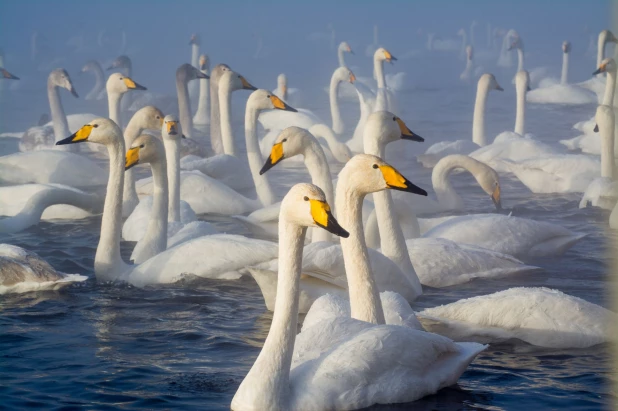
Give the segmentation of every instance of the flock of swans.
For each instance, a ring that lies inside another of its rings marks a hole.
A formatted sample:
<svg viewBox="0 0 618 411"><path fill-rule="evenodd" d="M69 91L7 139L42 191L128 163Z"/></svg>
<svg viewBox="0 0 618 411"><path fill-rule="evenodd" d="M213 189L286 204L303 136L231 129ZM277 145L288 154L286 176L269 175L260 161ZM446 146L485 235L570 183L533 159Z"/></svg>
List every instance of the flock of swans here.
<svg viewBox="0 0 618 411"><path fill-rule="evenodd" d="M493 92L503 90L495 76L476 65L473 47L462 29L462 56L467 61L461 81L478 79L470 139L432 143L416 160L432 171L432 193L415 185L386 161L388 144L416 145L427 141L409 128L398 114L396 84L402 77L385 75L384 63L398 60L384 47L372 46L374 79L356 77L344 61L353 48L345 41L336 49L339 63L327 88L332 121L328 124L303 105L300 91L289 87L284 73L278 76L276 90L259 89L224 63L210 68L210 57L200 53L200 36L191 36L191 64L181 64L176 71L176 97L153 95L134 79L131 59L125 54L112 61L109 78L98 61L87 61L81 72L92 72L96 83L85 99L108 100L106 117L90 113L64 114L62 88L79 97L67 70L55 69L49 74L47 84L51 121L2 138L19 138L18 152L1 153L0 167L0 233L16 233L45 220L75 220L102 214L100 236L93 263L97 282L124 282L140 287L177 282L188 275L231 281L244 275L253 277L274 317L263 348L232 400L232 410L355 409L377 404L413 401L454 383L486 345L515 339L544 348L583 348L609 341L608 325L617 315L593 303L547 288L513 288L415 312L410 305L427 287L440 288L538 270L524 261L534 257L559 256L585 236L555 224L502 214L500 174L509 173L535 193L584 193L580 204L612 209L609 226L618 229L618 187L615 182L615 160L618 150L615 114L616 61L605 57L606 44L618 40L606 29L599 36L596 76L579 84L568 83L570 43L562 43L563 61L561 79L539 78L543 73L525 68L524 40L513 29L505 34L497 66L508 66L513 49L517 54L515 126L491 139L485 128L485 113ZM8 244L0 244L0 294L59 289L88 279L84 275L59 273L33 252ZM576 126L584 135L562 143L564 150L552 148L526 131L526 103L586 104L599 101L595 117ZM464 209L464 200L449 180L459 170L470 173L498 212L422 219L416 215ZM312 182L293 185L282 199L276 197L269 171L295 163L304 165ZM240 148L232 126L232 92L249 91L244 118L244 149ZM214 225L198 219L199 214L222 214L247 228L253 237L220 233ZM354 128L344 122L339 105L341 99L358 101L360 117ZM130 264L121 259L120 241L136 241ZM148 164L153 177L138 179L134 166ZM2 68L2 82L20 79ZM331 166L337 162L344 165L334 181ZM301 331L297 333L298 313L307 313ZM440 47L440 41L430 36L428 48ZM129 122L122 125L123 113L133 113ZM208 139L200 132L208 128Z"/></svg>

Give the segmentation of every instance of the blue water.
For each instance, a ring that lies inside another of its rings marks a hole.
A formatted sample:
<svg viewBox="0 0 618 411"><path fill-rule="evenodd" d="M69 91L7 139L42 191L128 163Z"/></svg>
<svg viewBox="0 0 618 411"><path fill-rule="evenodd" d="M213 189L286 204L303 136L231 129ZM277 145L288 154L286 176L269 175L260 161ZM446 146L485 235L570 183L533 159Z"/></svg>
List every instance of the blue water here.
<svg viewBox="0 0 618 411"><path fill-rule="evenodd" d="M93 261L100 225L100 216L72 222L45 222L15 235L0 235L0 240L34 251L60 271L89 275L87 283L58 292L44 292L1 296L0 301L0 409L36 408L64 410L79 409L228 409L233 394L256 357L267 334L272 315L266 309L259 289L251 277L229 282L194 278L178 284L141 289L125 285L96 283L93 273ZM517 344L494 345L477 357L456 385L411 404L372 407L379 410L540 409L567 409L586 410L608 408L613 395L607 383L613 377L607 347L599 346L582 350L548 350ZM597 209L578 209L580 194L540 195L530 193L518 180L501 175L503 206L517 216L552 222L589 235L560 257L526 261L542 267L541 271L504 279L475 281L446 289L429 289L412 305L416 310L517 286L548 286L605 306L607 241L616 236L606 231L609 212ZM455 80L425 84L411 78L412 88L399 94L400 117L416 132L426 138L426 144L410 145L409 157L393 162L410 180L426 188L431 188L431 171L418 165L411 154L421 154L432 142L470 137L475 86L462 86ZM528 105L527 131L557 147L560 139L578 135L571 125L594 115L595 105L574 107ZM490 94L487 115L487 139L513 127L515 99L510 70L496 75L506 92ZM13 106L4 101L2 132L19 130L36 120L46 105L43 93L14 94ZM495 212L491 203L469 174L455 174L451 178L466 203L465 213ZM302 166L296 165L270 170L278 194L282 196L293 183L310 180ZM307 82L296 86L305 92L305 106L328 120L327 94ZM249 234L230 217L199 216L216 224L222 232ZM244 96L234 99L234 123L241 145ZM342 112L349 128L354 126L359 108L355 102L343 102ZM63 95L68 113L81 112L76 102ZM134 243L122 243L123 257L128 260ZM87 111L105 113L105 107L90 105ZM449 73L456 79L460 68Z"/></svg>

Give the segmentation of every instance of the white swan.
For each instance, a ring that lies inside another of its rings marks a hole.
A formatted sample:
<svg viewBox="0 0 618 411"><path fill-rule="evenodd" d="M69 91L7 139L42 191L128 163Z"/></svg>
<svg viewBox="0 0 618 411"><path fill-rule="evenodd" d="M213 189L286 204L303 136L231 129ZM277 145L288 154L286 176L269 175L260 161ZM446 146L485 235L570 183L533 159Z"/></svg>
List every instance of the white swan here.
<svg viewBox="0 0 618 411"><path fill-rule="evenodd" d="M485 73L479 78L474 109L472 129L472 140L465 140L447 141L436 143L429 147L424 154L417 156L418 161L425 167L433 167L442 158L451 154L468 154L482 146L486 146L485 129L485 109L488 95L491 90L496 90L503 91L503 89L497 82L493 74Z"/></svg>
<svg viewBox="0 0 618 411"><path fill-rule="evenodd" d="M546 288L529 288L520 287L509 289L492 294L474 297L441 306L426 309L418 314L424 326L430 331L437 332L455 340L471 340L486 343L499 343L516 340L537 346L557 349L586 348L612 340L609 330L618 319L614 313L597 305L559 291Z"/></svg>
<svg viewBox="0 0 618 411"><path fill-rule="evenodd" d="M104 98L106 93L105 86L105 76L102 68L100 64L97 60L90 60L85 64L81 70L81 73L92 72L95 78L95 84L91 91L86 95L85 100L99 100Z"/></svg>
<svg viewBox="0 0 618 411"><path fill-rule="evenodd" d="M287 84L287 78L286 74L282 73L277 76L277 86L272 92L279 97L288 104L293 106L297 106L301 104L300 91L296 88L289 88Z"/></svg>
<svg viewBox="0 0 618 411"><path fill-rule="evenodd" d="M196 125L206 125L210 124L210 78L203 78L199 80L199 97L197 109L192 122ZM209 75L210 67L210 62L207 55L201 54L199 60L199 68L202 73L207 76Z"/></svg>
<svg viewBox="0 0 618 411"><path fill-rule="evenodd" d="M132 90L147 90L145 87L137 83L131 78L120 73L112 73L109 77L106 84L106 88L108 99L109 118L118 124L121 128L123 127L120 114L121 106L121 101L126 92L127 93Z"/></svg>
<svg viewBox="0 0 618 411"><path fill-rule="evenodd" d="M231 71L231 68L225 64L218 64L212 69L210 76L210 101L211 105L210 130L211 147L214 154L223 154L223 143L221 137L220 112L218 86L220 77L227 71Z"/></svg>
<svg viewBox="0 0 618 411"><path fill-rule="evenodd" d="M598 105L595 117L601 139L602 148L601 159L601 176L593 180L586 189L579 205L580 208L585 208L588 204L610 210L613 209L618 199L618 185L614 180L614 132L615 116L612 107L604 105Z"/></svg>
<svg viewBox="0 0 618 411"><path fill-rule="evenodd" d="M201 43L199 34L193 33L191 37L189 44L191 47L191 65L196 68L201 70L199 62L199 51ZM191 99L195 99L198 95L198 93L202 89L194 82L190 83L189 92ZM203 74L208 74L207 72Z"/></svg>
<svg viewBox="0 0 618 411"><path fill-rule="evenodd" d="M618 38L609 30L602 30L598 36L597 47L596 68L600 67L605 57L605 51L607 44L611 42L618 43ZM603 94L606 89L602 77L595 74L591 78L583 82L577 83L578 86L588 89L596 93L599 102L603 98Z"/></svg>
<svg viewBox="0 0 618 411"><path fill-rule="evenodd" d="M337 49L338 62L340 67L347 67L347 66L345 62L345 56L344 58L345 53L349 53L353 55L355 54L349 44L345 41L342 41L339 45Z"/></svg>
<svg viewBox="0 0 618 411"><path fill-rule="evenodd" d="M189 96L188 89L188 85L191 80L200 79L206 79L210 77L198 69L187 63L185 63L178 67L176 71L176 87L179 111L179 116L185 135L189 138L193 138L194 134L193 127L193 121Z"/></svg>
<svg viewBox="0 0 618 411"><path fill-rule="evenodd" d="M297 184L287 195L282 203L280 234L280 255L281 267L277 289L277 301L269 334L256 361L238 389L232 401L231 408L236 411L249 410L327 409L338 410L363 408L374 404L414 401L456 381L467 366L484 347L477 344L455 344L446 338L401 326L376 325L343 317L320 322L296 336L301 275L301 256L305 227L320 225L342 235L346 234L329 214L323 195L319 189ZM342 241L351 282L359 273L371 281L371 274L361 234L347 244ZM381 173L382 187L386 186L379 165L374 174ZM359 221L360 214L349 209ZM352 316L356 315L356 307L352 304ZM357 160L358 156L349 162L346 167ZM355 256L358 261L347 261ZM374 389L380 386L379 395Z"/></svg>
<svg viewBox="0 0 618 411"><path fill-rule="evenodd" d="M56 143L60 145L87 142L102 144L107 147L110 161L110 172L102 219L101 234L94 262L94 271L98 281L122 280L140 287L150 284L173 283L189 275L223 279L236 279L241 276L236 271L247 266L272 259L276 254L276 244L235 235L213 235L196 238L162 252L139 265L128 265L121 259L120 250L122 191L125 163L125 149L122 134L117 125L109 119L99 118L85 125L76 133Z"/></svg>
<svg viewBox="0 0 618 411"><path fill-rule="evenodd" d="M528 102L548 104L589 104L597 102L597 96L591 91L576 85L568 84L569 57L571 50L571 46L570 42L566 41L562 45L563 57L562 70L560 82L556 83L553 79L544 79L539 82L539 87L527 93L526 98Z"/></svg>
<svg viewBox="0 0 618 411"><path fill-rule="evenodd" d="M65 274L57 271L36 254L19 247L7 244L0 244L0 295L11 293L22 293L36 291L53 290L57 290L78 282L82 282L86 280L86 276L75 274Z"/></svg>
<svg viewBox="0 0 618 411"><path fill-rule="evenodd" d="M233 91L242 90L249 90L254 91L258 89L252 85L241 75L233 71L229 70L224 72L219 79L218 84L218 95L220 114L220 119L221 135L224 153L233 156L237 156L237 152L232 127L231 102Z"/></svg>
<svg viewBox="0 0 618 411"><path fill-rule="evenodd" d="M512 43L512 37L516 36L517 32L511 28L503 37L500 53L497 64L499 67L503 67L507 68L512 67L512 56L510 51L510 47Z"/></svg>

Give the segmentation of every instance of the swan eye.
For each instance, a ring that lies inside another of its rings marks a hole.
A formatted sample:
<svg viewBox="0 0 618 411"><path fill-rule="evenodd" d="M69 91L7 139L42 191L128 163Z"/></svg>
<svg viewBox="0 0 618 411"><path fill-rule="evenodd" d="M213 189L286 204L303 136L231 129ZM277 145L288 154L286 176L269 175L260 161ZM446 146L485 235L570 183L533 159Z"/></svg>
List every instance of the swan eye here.
<svg viewBox="0 0 618 411"><path fill-rule="evenodd" d="M380 168L379 167L377 164L373 164L373 168L376 169Z"/></svg>
<svg viewBox="0 0 618 411"><path fill-rule="evenodd" d="M94 124L93 127L96 128L100 125L97 124Z"/></svg>
<svg viewBox="0 0 618 411"><path fill-rule="evenodd" d="M282 143L285 142L287 142L287 138L284 138L282 141Z"/></svg>
<svg viewBox="0 0 618 411"><path fill-rule="evenodd" d="M160 119L160 116L158 115L157 114L156 119Z"/></svg>
<svg viewBox="0 0 618 411"><path fill-rule="evenodd" d="M393 121L397 121L395 120L397 119L395 115L393 118Z"/></svg>
<svg viewBox="0 0 618 411"><path fill-rule="evenodd" d="M141 150L142 147L143 149L145 145L143 144L139 146Z"/></svg>
<svg viewBox="0 0 618 411"><path fill-rule="evenodd" d="M304 201L309 201L309 198L306 196L304 196Z"/></svg>
<svg viewBox="0 0 618 411"><path fill-rule="evenodd" d="M123 80L123 78L121 77L118 79Z"/></svg>

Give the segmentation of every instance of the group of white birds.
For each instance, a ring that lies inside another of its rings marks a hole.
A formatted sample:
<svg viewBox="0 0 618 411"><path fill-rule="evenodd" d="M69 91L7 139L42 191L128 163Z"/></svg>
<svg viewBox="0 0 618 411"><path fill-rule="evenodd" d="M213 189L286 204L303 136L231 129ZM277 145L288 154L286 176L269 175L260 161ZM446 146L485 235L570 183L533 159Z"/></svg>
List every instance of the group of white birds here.
<svg viewBox="0 0 618 411"><path fill-rule="evenodd" d="M90 60L81 71L93 71L96 82L87 99L109 99L107 118L87 113L65 115L59 89L63 88L78 96L66 70L54 69L46 82L52 121L16 134L4 133L0 138L19 138L19 151L0 158L0 232L15 233L45 220L73 220L102 213L101 232L93 266L97 281L123 281L139 287L176 282L189 275L230 281L251 274L274 317L262 350L230 404L234 410L353 409L380 403L411 402L454 383L487 344L515 340L546 348L585 348L608 341L615 314L590 302L548 288L513 288L415 312L408 305L423 293L423 287L449 287L481 278L499 278L539 269L522 262L529 258L561 255L584 236L554 224L495 213L419 219L417 214L463 209L463 201L448 179L454 170L469 171L499 211L501 207L500 173L512 173L535 193L583 192L582 204L612 209L610 227L618 228L614 158L618 153L614 106L617 63L604 56L606 43L618 41L607 29L599 35L596 77L579 84L568 84L569 42L562 44L563 66L561 80L544 79L530 92L531 76L525 69L522 37L512 30L505 34L498 65L505 65L509 49L518 51L519 65L514 79L517 95L515 131L504 131L489 144L485 131L485 110L490 90L502 90L493 74L482 74L478 80L471 139L434 143L417 160L432 169L433 200L386 161L386 145L401 141L424 142L397 114L396 93L385 77L384 63L397 61L387 49L378 46L372 55L375 80L356 77L345 63L345 54L353 51L345 41L338 48L339 67L334 70L328 89L332 119L330 127L309 110L293 108L299 91L288 88L286 76L280 74L276 91L258 89L224 63L210 69L208 56L200 54L199 36L191 36L192 63L180 65L176 73L177 99L146 93L130 97L134 90L146 90L134 80L129 56L118 57L109 68L120 70L106 79L100 63ZM576 126L585 134L564 143L566 152L559 152L525 132L526 102L577 104L595 102L601 99L595 117ZM0 244L0 294L56 289L87 279L84 275L59 273L34 253L9 244ZM294 161L303 161L313 184L295 184L279 203L267 170ZM250 89L245 111L245 159L233 134L231 92ZM261 239L218 233L214 226L197 218L201 214L229 215ZM342 120L338 100L358 97L361 115L353 132ZM465 82L477 77L472 46L467 44L464 30ZM121 258L120 240L137 241L129 265ZM137 181L133 165L149 164L153 177ZM335 182L328 164L345 163ZM155 106L172 105L179 115L165 113ZM307 313L301 332L297 334L298 313ZM135 112L124 129L121 113ZM2 67L3 81L18 79ZM209 128L210 145L200 131ZM199 101L196 112L191 111L191 99ZM96 162L108 158L107 171ZM104 198L95 190L107 184ZM584 152L569 155L566 148Z"/></svg>

